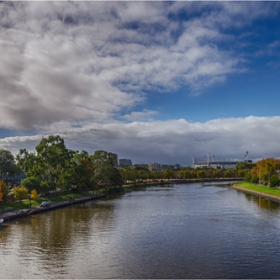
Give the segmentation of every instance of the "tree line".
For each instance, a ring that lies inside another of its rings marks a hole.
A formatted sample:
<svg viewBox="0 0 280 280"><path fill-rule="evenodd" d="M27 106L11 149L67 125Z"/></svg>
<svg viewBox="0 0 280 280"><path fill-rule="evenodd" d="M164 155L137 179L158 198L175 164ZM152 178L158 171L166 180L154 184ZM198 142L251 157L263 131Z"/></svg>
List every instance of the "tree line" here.
<svg viewBox="0 0 280 280"><path fill-rule="evenodd" d="M96 151L93 155L89 155L87 151L75 151L67 148L63 139L59 136L52 135L46 138L43 138L35 148L35 152L28 152L27 149L20 149L15 158L12 153L6 150L0 150L0 173L2 178L15 175L23 172L28 177L21 182L21 187L24 187L30 193L34 188L39 193L46 193L52 191L63 191L74 190L81 191L91 189L94 187L114 188L123 186L123 180L119 171L114 165L112 153L101 150ZM0 192L0 200L6 197L6 184L2 180Z"/></svg>
<svg viewBox="0 0 280 280"><path fill-rule="evenodd" d="M52 135L46 138L43 138L35 148L35 152L30 152L25 149L20 149L15 157L9 150L0 149L0 172L1 178L18 174L22 172L26 174L27 178L23 180L18 188L14 188L16 194L19 199L26 197L29 193L32 197L36 197L37 193L42 194L50 192L74 190L81 191L102 187L108 190L114 188L121 188L124 183L136 183L150 180L175 179L201 179L208 178L212 179L225 178L244 178L256 164L241 162L234 168L228 169L216 169L212 168L200 169L195 169L188 167L173 169L168 168L162 171L151 171L145 166L133 166L118 168L114 165L113 153L102 150L95 151L92 155L85 151L75 151L67 148L63 139L58 135ZM0 200L6 200L9 191L4 180L0 181Z"/></svg>
<svg viewBox="0 0 280 280"><path fill-rule="evenodd" d="M168 179L166 180L175 179L200 179L202 180L208 178L208 179L231 178L244 178L247 173L254 167L254 163L248 163L240 162L233 168L228 169L220 168L215 169L210 167L208 168L195 169L191 167L185 167L174 169L167 168L162 171L151 171L145 166L134 166L124 167L120 169L121 176L125 182L129 182L134 183L145 180L155 180Z"/></svg>
<svg viewBox="0 0 280 280"><path fill-rule="evenodd" d="M251 183L256 184L260 184L269 186L273 188L274 188L280 185L280 181L279 177L280 171L280 161L279 159L271 158L267 158L257 162L257 164L253 167L251 171L246 173L244 180Z"/></svg>

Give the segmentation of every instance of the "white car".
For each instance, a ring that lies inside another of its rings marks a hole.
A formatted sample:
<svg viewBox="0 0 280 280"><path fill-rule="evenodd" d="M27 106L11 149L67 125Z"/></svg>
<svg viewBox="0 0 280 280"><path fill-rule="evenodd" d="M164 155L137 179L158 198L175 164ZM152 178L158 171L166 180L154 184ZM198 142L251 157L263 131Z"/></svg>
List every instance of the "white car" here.
<svg viewBox="0 0 280 280"><path fill-rule="evenodd" d="M40 205L40 207L48 207L52 204L48 201L43 201Z"/></svg>

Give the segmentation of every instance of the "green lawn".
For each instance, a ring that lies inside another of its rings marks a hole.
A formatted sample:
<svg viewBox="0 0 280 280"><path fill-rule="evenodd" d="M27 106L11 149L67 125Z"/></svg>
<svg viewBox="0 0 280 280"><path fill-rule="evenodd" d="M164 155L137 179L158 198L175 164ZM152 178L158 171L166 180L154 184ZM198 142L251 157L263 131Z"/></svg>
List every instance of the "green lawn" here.
<svg viewBox="0 0 280 280"><path fill-rule="evenodd" d="M55 196L41 196L36 199L33 200L32 198L30 201L31 207L39 206L42 202L43 201L47 200L53 203L61 201L68 200L70 197L75 198L86 196L80 193L72 193L65 195L60 195L59 193ZM17 202L12 202L0 205L0 210L3 210L11 207L18 210L21 209L29 208L29 201L28 199L26 200L21 201L23 202L15 201Z"/></svg>
<svg viewBox="0 0 280 280"><path fill-rule="evenodd" d="M235 185L243 188L260 192L272 195L279 196L280 198L280 189L276 189L265 186L261 186L252 184L245 182L238 182L240 183L235 183Z"/></svg>

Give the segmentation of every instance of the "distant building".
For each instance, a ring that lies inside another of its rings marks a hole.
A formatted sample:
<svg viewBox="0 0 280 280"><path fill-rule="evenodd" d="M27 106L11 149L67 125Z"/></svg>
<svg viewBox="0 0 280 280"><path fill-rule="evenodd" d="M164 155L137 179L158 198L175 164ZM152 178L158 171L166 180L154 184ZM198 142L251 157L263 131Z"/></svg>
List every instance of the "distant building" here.
<svg viewBox="0 0 280 280"><path fill-rule="evenodd" d="M135 167L144 167L148 168L148 166L150 165L146 164L140 163L142 164L134 164Z"/></svg>
<svg viewBox="0 0 280 280"><path fill-rule="evenodd" d="M149 164L148 167L150 171L162 171L166 169L179 169L180 167L180 165L178 164L173 165L165 164L151 163L153 164Z"/></svg>
<svg viewBox="0 0 280 280"><path fill-rule="evenodd" d="M132 163L131 159L119 159L119 166L123 167L126 166L131 166L132 164Z"/></svg>
<svg viewBox="0 0 280 280"><path fill-rule="evenodd" d="M148 169L151 171L162 171L162 167L161 164L155 163L150 164L148 165Z"/></svg>
<svg viewBox="0 0 280 280"><path fill-rule="evenodd" d="M169 169L179 169L180 167L180 165L179 164L171 165L163 164L161 165L162 169L163 170L168 168Z"/></svg>
<svg viewBox="0 0 280 280"><path fill-rule="evenodd" d="M222 169L220 168L227 169L234 168L237 164L239 162L235 161L226 161L222 162L211 162L207 163L203 162L195 163L193 167L196 169L200 168L201 169L211 168L218 169Z"/></svg>

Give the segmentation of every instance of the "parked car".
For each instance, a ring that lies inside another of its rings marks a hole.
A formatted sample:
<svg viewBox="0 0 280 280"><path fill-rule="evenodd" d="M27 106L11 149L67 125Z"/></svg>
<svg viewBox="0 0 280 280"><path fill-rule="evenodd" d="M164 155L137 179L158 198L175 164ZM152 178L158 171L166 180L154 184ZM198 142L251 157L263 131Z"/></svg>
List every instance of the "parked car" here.
<svg viewBox="0 0 280 280"><path fill-rule="evenodd" d="M40 207L49 207L51 205L50 201L43 201L40 205Z"/></svg>

